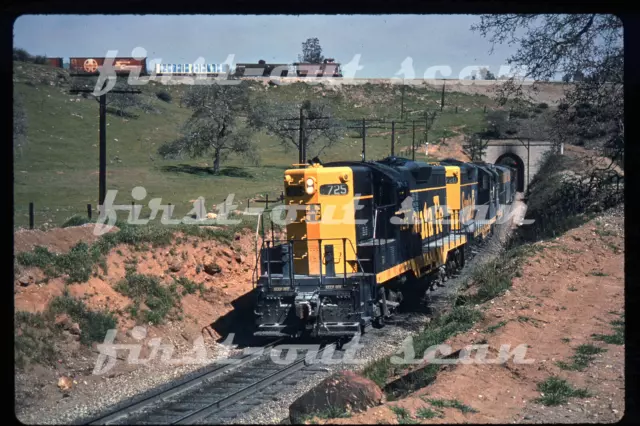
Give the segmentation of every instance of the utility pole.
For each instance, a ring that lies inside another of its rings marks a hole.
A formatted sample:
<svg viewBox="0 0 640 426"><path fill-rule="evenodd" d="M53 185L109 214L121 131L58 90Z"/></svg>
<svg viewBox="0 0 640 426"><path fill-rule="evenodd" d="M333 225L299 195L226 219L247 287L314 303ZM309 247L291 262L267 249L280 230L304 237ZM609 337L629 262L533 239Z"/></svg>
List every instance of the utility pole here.
<svg viewBox="0 0 640 426"><path fill-rule="evenodd" d="M404 78L403 81L402 89L401 106L401 120L405 119L404 118L404 99L405 91Z"/></svg>
<svg viewBox="0 0 640 426"><path fill-rule="evenodd" d="M299 138L298 149L299 157L298 161L299 167L303 167L306 162L306 145L305 130L322 130L327 128L325 127L306 127L304 112L304 104L300 109L300 113L299 117L293 118L287 118L276 120L279 121L286 121L299 120L299 128L287 128L282 130L293 131L299 131ZM332 117L314 117L307 120L329 119Z"/></svg>
<svg viewBox="0 0 640 426"><path fill-rule="evenodd" d="M106 103L107 94L105 93L98 97L99 107L99 191L98 206L103 206L106 193ZM125 90L119 89L111 89L110 93L140 94L142 92L137 89L129 89ZM86 88L84 89L71 89L69 93L91 93L95 90Z"/></svg>
<svg viewBox="0 0 640 426"><path fill-rule="evenodd" d="M362 162L366 161L366 120L364 117L362 120Z"/></svg>
<svg viewBox="0 0 640 426"><path fill-rule="evenodd" d="M304 155L304 138L303 134L304 130L304 118L303 107L300 108L299 127L299 164L304 164L305 160Z"/></svg>
<svg viewBox="0 0 640 426"><path fill-rule="evenodd" d="M416 161L415 160L415 121L412 121L412 128L413 132L412 137L412 160Z"/></svg>
<svg viewBox="0 0 640 426"><path fill-rule="evenodd" d="M391 144L391 155L393 158L394 154L395 136L395 121L392 121Z"/></svg>

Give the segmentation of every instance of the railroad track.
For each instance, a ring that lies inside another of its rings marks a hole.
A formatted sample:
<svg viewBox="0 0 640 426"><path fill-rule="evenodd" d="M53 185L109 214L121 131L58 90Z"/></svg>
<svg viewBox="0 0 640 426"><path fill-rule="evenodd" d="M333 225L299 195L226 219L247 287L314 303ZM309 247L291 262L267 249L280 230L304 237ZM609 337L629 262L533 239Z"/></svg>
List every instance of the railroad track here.
<svg viewBox="0 0 640 426"><path fill-rule="evenodd" d="M79 424L103 425L132 424L194 424L202 421L218 423L229 420L275 396L281 390L307 377L325 369L305 363L306 351L301 351L293 362L283 365L272 362L271 349L284 339L280 339L262 348L263 355L248 354L237 357L239 363L220 366L174 383L171 387L154 392L118 408ZM318 358L327 349L337 347L334 341L318 351ZM270 389L277 382L281 382L281 386ZM261 394L255 398L246 398L257 393Z"/></svg>

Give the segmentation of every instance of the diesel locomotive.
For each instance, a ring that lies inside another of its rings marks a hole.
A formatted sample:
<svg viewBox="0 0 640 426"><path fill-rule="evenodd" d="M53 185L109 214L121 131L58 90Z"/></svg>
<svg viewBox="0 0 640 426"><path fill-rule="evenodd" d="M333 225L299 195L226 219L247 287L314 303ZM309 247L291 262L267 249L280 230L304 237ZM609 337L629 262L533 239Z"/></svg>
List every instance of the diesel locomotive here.
<svg viewBox="0 0 640 426"><path fill-rule="evenodd" d="M403 299L414 296L425 284L441 284L464 265L469 245L490 235L498 219L506 213L515 198L516 172L511 167L481 163L467 163L449 159L434 164L394 157L379 161L322 163L316 158L304 167L286 170L284 177L284 208L287 214L285 239L263 241L259 254L259 269L255 282L255 336L351 336L363 332L366 325L381 326Z"/></svg>

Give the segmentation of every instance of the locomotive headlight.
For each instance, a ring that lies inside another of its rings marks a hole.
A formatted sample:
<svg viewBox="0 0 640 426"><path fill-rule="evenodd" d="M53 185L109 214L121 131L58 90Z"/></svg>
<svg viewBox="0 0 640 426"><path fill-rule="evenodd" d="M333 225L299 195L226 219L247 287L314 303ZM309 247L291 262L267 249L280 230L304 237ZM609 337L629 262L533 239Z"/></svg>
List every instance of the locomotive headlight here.
<svg viewBox="0 0 640 426"><path fill-rule="evenodd" d="M310 195L314 193L315 191L315 182L313 178L308 178L306 181L306 193Z"/></svg>

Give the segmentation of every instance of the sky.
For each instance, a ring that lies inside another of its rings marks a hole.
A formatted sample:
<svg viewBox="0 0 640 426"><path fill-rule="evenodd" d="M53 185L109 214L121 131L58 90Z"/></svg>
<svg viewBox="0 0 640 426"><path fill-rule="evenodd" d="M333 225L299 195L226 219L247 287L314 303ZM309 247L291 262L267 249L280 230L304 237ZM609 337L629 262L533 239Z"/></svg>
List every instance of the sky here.
<svg viewBox="0 0 640 426"><path fill-rule="evenodd" d="M139 48L146 50L147 64L151 68L155 62L170 63L194 63L201 57L205 63L224 63L233 54L233 63L254 63L263 58L268 63L289 63L297 61L302 42L311 37L318 37L324 57L330 57L343 64L351 63L359 53L358 66L363 67L355 72L355 78L463 78L469 74L474 66L485 66L497 76L503 73L507 58L516 51L514 46L498 45L490 56L490 43L478 33L470 30L472 24L479 22L479 17L470 15L183 15L23 15L16 20L14 26L14 47L25 48L29 53L58 57L104 57L109 50L117 50L119 58L135 56L134 49ZM450 74L435 73L435 66L447 66L451 68Z"/></svg>

